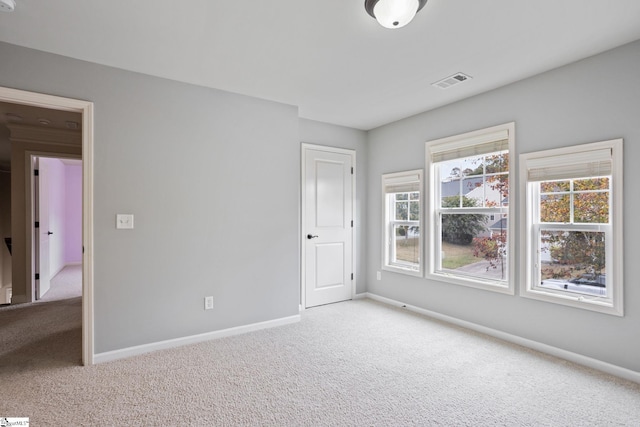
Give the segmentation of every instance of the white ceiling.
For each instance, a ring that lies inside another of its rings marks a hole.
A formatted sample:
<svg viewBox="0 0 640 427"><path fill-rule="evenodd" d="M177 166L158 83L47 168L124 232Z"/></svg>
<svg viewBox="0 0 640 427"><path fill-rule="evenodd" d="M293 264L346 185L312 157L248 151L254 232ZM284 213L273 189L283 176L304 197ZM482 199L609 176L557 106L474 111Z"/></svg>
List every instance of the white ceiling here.
<svg viewBox="0 0 640 427"><path fill-rule="evenodd" d="M396 30L384 29L364 11L364 0L250 0L140 0L121 2L74 0L18 0L14 13L0 13L0 40L98 63L299 106L300 117L363 129L369 129L486 91L595 54L640 38L640 0L430 0L409 26ZM457 72L469 74L473 79L446 90L434 88L430 84Z"/></svg>

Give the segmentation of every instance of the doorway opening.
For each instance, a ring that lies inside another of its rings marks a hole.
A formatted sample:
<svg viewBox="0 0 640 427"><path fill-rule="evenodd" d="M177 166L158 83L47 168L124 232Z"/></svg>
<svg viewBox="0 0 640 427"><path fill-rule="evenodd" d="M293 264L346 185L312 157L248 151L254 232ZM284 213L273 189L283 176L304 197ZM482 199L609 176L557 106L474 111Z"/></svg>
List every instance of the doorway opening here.
<svg viewBox="0 0 640 427"><path fill-rule="evenodd" d="M19 112L9 116L5 111L0 122L0 138L8 120L12 121L9 133L11 141L9 145L10 159L11 216L10 220L11 244L11 305L36 301L34 248L34 225L33 157L62 158L74 158L81 161L81 228L80 263L75 266L76 274L79 266L81 272L82 326L82 364L89 365L94 364L93 310L93 104L90 102L0 87L0 106L10 106L13 110L30 109L45 111L53 117L61 114L74 113L78 119L65 124L68 130L76 130L79 138L72 144L67 143L68 135L62 135L52 129L44 130L48 144L42 144L42 138L33 136L33 127L29 127ZM57 119L40 116L35 119L45 127ZM4 149L0 143L0 158ZM40 292L39 297L45 296L47 292Z"/></svg>
<svg viewBox="0 0 640 427"><path fill-rule="evenodd" d="M33 178L32 192L34 228L32 237L33 245L32 258L35 272L33 280L34 299L38 301L50 301L78 297L82 296L82 160L75 158L32 156Z"/></svg>

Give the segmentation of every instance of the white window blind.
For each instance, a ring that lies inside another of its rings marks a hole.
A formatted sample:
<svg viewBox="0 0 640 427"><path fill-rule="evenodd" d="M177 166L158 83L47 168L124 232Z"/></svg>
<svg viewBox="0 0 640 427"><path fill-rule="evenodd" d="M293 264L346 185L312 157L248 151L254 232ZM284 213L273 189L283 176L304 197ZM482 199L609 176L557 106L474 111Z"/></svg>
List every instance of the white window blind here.
<svg viewBox="0 0 640 427"><path fill-rule="evenodd" d="M533 182L588 177L612 175L612 150L609 148L600 149L545 157L532 158L528 159L526 164L527 170L527 180Z"/></svg>
<svg viewBox="0 0 640 427"><path fill-rule="evenodd" d="M447 161L455 159L482 155L490 153L509 150L509 134L507 128L496 131L472 136L454 141L450 141L432 145L429 148L431 158L431 162L435 163Z"/></svg>
<svg viewBox="0 0 640 427"><path fill-rule="evenodd" d="M421 178L419 171L414 173L402 174L389 174L383 176L383 186L385 193L392 193L415 192L420 191Z"/></svg>

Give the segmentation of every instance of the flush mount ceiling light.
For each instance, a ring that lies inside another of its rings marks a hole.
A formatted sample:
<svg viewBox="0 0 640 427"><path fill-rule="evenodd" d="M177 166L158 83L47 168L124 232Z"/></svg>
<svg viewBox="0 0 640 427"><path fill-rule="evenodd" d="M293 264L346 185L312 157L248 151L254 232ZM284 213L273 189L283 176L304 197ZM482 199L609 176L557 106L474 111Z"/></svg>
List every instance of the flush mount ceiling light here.
<svg viewBox="0 0 640 427"><path fill-rule="evenodd" d="M393 29L402 27L408 24L413 19L417 12L423 8L428 0L365 0L365 10L380 23L383 27Z"/></svg>
<svg viewBox="0 0 640 427"><path fill-rule="evenodd" d="M15 0L0 0L0 11L5 12L10 12L14 11L16 5Z"/></svg>

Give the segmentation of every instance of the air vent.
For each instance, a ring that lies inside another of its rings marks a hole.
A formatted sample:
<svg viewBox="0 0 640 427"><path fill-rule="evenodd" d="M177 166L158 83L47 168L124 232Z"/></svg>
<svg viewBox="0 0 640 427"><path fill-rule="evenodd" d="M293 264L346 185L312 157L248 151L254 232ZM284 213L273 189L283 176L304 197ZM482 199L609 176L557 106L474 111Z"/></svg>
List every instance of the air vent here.
<svg viewBox="0 0 640 427"><path fill-rule="evenodd" d="M432 84L432 85L441 89L446 89L452 86L459 84L472 78L472 77L462 73L457 73L453 75L445 78Z"/></svg>

